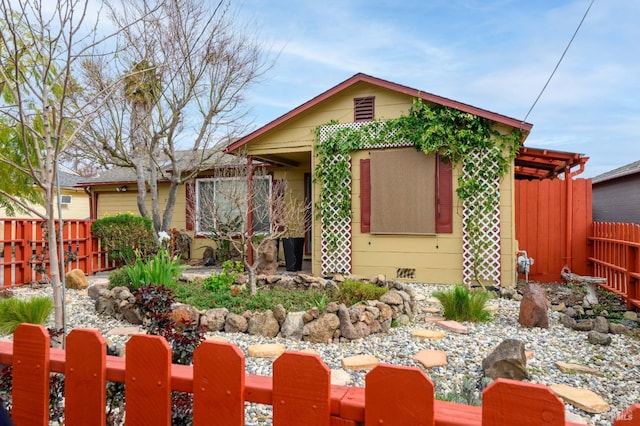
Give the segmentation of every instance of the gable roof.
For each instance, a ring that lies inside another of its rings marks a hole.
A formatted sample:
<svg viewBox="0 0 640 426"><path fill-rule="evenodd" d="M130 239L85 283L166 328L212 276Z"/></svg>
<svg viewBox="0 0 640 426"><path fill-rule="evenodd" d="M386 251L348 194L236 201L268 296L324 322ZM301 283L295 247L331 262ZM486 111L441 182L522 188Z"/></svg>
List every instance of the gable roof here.
<svg viewBox="0 0 640 426"><path fill-rule="evenodd" d="M232 152L243 146L255 138L267 132L303 112L313 107L336 94L358 83L363 82L379 87L408 95L415 98L419 98L428 102L470 113L490 120L499 123L523 130L528 133L532 129L532 124L496 113L429 93L361 73L358 73L348 79L279 117L264 126L257 129L227 146L224 152Z"/></svg>
<svg viewBox="0 0 640 426"><path fill-rule="evenodd" d="M640 173L640 161L636 161L620 167L598 175L592 179L592 183L595 184L608 181L626 176Z"/></svg>

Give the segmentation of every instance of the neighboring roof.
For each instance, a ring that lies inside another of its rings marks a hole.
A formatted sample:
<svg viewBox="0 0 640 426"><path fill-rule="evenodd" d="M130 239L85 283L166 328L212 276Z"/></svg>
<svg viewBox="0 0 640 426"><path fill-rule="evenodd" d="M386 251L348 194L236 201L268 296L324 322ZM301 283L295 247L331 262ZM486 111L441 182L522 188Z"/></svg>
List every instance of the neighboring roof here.
<svg viewBox="0 0 640 426"><path fill-rule="evenodd" d="M573 176L580 174L584 170L584 166L589 158L581 154L528 147L521 147L515 159L515 179L543 179L554 178L563 173L567 170L571 170ZM577 166L579 170L572 170Z"/></svg>
<svg viewBox="0 0 640 426"><path fill-rule="evenodd" d="M83 177L69 170L68 172L61 169L58 174L59 183L61 187L70 188L75 186L79 182L86 178Z"/></svg>
<svg viewBox="0 0 640 426"><path fill-rule="evenodd" d="M190 170L189 165L202 163L205 168L223 167L238 163L238 157L222 153L219 149L212 149L207 151L203 161L201 157L202 151L185 150L176 152L177 162L185 171ZM101 173L99 176L91 178L82 178L77 182L78 186L91 186L133 183L137 181L135 170L130 167L115 167ZM168 173L172 173L171 164L166 158L158 158L157 160L164 172ZM206 155L210 156L207 159Z"/></svg>
<svg viewBox="0 0 640 426"><path fill-rule="evenodd" d="M628 164L604 173L592 178L592 183L594 184L603 182L634 174L640 173L640 161L635 161L635 162Z"/></svg>
<svg viewBox="0 0 640 426"><path fill-rule="evenodd" d="M292 118L338 93L358 83L363 82L386 89L401 93L433 103L470 113L484 118L529 132L532 128L532 124L479 108L395 83L360 73L358 73L348 79L274 120L262 127L243 137L227 146L225 152L232 152L243 146L255 138L265 133Z"/></svg>

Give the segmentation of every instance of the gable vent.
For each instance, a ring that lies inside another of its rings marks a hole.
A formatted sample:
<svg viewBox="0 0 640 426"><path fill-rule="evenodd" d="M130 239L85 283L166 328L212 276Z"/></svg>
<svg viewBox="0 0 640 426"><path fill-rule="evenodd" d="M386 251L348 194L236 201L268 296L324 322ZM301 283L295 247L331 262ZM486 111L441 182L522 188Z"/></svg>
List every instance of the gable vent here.
<svg viewBox="0 0 640 426"><path fill-rule="evenodd" d="M369 121L374 120L374 106L375 96L368 97L354 98L354 122Z"/></svg>

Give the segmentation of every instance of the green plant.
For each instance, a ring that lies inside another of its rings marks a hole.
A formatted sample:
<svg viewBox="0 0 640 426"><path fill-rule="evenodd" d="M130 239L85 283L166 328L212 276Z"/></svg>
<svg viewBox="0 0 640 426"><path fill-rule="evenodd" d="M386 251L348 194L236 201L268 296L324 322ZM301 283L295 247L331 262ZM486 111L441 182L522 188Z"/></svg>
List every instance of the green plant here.
<svg viewBox="0 0 640 426"><path fill-rule="evenodd" d="M218 273L213 274L205 279L202 284L203 288L215 292L229 288L235 282L238 275L244 271L243 263L239 261L225 260L222 265L222 271Z"/></svg>
<svg viewBox="0 0 640 426"><path fill-rule="evenodd" d="M152 283L169 287L174 287L178 279L184 270L184 266L180 264L179 258L175 257L172 258L166 250L160 249L153 257L146 259L138 257L134 265L126 265L125 268L129 277L131 288L135 290L141 286Z"/></svg>
<svg viewBox="0 0 640 426"><path fill-rule="evenodd" d="M454 390L445 394L436 394L436 399L446 401L464 404L466 405L479 406L482 404L482 395L475 382L469 377L465 376L460 384L454 386ZM487 383L480 383L481 387Z"/></svg>
<svg viewBox="0 0 640 426"><path fill-rule="evenodd" d="M389 290L366 281L353 280L347 279L340 285L336 296L336 300L349 306L368 300L377 300Z"/></svg>
<svg viewBox="0 0 640 426"><path fill-rule="evenodd" d="M136 216L129 214L118 214L114 216L111 216L96 220L92 225L91 231L93 236L99 238L101 244L101 248L107 253L110 259L127 264L134 263L139 256L145 257L157 249L157 244L152 220L147 218Z"/></svg>
<svg viewBox="0 0 640 426"><path fill-rule="evenodd" d="M123 267L110 271L109 276L109 288L120 287L131 287L131 282L127 268Z"/></svg>
<svg viewBox="0 0 640 426"><path fill-rule="evenodd" d="M329 297L325 294L321 294L316 298L312 299L312 301L307 303L307 306L310 308L316 307L318 308L320 312L325 312L328 304L330 300L329 301Z"/></svg>
<svg viewBox="0 0 640 426"><path fill-rule="evenodd" d="M52 299L48 297L35 297L28 299L20 299L12 297L0 300L0 333L7 334L12 333L21 323L44 324L54 307Z"/></svg>
<svg viewBox="0 0 640 426"><path fill-rule="evenodd" d="M445 318L458 321L477 321L481 322L490 320L491 316L490 312L485 309L485 305L489 298L489 293L483 290L478 290L470 291L465 285L457 285L451 290L433 292L433 296L437 298L441 303L443 307L443 314Z"/></svg>

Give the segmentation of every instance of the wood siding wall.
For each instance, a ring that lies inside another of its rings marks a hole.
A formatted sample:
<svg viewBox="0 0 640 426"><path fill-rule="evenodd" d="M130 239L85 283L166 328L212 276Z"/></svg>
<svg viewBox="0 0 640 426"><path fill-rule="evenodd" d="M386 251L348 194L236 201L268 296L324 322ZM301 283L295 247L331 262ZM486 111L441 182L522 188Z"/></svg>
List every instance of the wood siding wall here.
<svg viewBox="0 0 640 426"><path fill-rule="evenodd" d="M559 281L561 269L567 264L573 272L582 275L592 275L588 262L588 239L592 220L591 213L591 179L576 179L572 181L572 197L569 201L567 193L567 181L556 179L554 180L537 180L533 181L519 180L515 182L516 237L520 250L525 250L528 256L534 259L529 278L533 280L546 281ZM567 234L567 210L568 200L571 212L571 231Z"/></svg>
<svg viewBox="0 0 640 426"><path fill-rule="evenodd" d="M593 184L593 220L600 222L610 222L631 223L640 224L640 173L623 177L613 180Z"/></svg>

